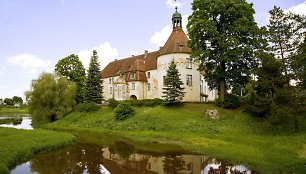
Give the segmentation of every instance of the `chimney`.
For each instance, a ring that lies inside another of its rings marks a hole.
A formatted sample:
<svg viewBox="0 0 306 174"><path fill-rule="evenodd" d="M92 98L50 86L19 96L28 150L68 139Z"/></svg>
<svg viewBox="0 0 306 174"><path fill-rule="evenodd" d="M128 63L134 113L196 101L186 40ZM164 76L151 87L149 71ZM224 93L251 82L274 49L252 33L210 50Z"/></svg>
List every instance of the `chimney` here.
<svg viewBox="0 0 306 174"><path fill-rule="evenodd" d="M145 50L144 53L144 58L146 58L148 54L148 50Z"/></svg>

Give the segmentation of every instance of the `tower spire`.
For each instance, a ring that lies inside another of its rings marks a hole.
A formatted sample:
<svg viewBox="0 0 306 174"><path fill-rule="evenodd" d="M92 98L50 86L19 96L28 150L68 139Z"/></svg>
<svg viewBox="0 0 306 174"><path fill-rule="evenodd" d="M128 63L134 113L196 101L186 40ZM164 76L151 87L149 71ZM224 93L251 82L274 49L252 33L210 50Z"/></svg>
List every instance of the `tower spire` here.
<svg viewBox="0 0 306 174"><path fill-rule="evenodd" d="M176 5L175 10L175 11L173 15L172 14L172 19L173 29L178 28L182 28L182 17L180 13L178 12L178 8ZM176 0L175 1L176 3Z"/></svg>

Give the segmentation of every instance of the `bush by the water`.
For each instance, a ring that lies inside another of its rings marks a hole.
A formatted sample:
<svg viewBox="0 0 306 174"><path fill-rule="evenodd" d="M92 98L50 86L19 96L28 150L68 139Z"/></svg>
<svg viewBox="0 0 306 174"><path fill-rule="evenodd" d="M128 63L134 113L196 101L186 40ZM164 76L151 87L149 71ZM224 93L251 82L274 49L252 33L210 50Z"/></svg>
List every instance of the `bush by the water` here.
<svg viewBox="0 0 306 174"><path fill-rule="evenodd" d="M80 103L82 104L78 104L75 108L76 111L81 112L94 112L100 109L101 108L100 105L99 105L95 103Z"/></svg>
<svg viewBox="0 0 306 174"><path fill-rule="evenodd" d="M220 99L217 99L215 102L218 107L222 107L226 109L235 109L240 107L241 106L239 97L237 95L231 94L226 94L225 97L225 99L223 103Z"/></svg>
<svg viewBox="0 0 306 174"><path fill-rule="evenodd" d="M114 111L115 111L115 119L118 120L124 120L128 118L129 117L133 116L135 114L135 110L128 104L126 103L122 103L120 104L116 107Z"/></svg>

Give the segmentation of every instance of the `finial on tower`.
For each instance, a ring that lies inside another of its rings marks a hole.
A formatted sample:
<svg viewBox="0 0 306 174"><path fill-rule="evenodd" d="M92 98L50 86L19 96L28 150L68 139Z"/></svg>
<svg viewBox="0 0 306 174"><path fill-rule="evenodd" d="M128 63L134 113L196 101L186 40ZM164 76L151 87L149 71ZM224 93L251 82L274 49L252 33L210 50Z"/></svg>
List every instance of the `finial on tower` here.
<svg viewBox="0 0 306 174"><path fill-rule="evenodd" d="M175 10L175 12L172 16L173 29L176 28L182 28L182 17L180 13L178 12L178 8L176 5ZM176 0L175 1L176 3Z"/></svg>

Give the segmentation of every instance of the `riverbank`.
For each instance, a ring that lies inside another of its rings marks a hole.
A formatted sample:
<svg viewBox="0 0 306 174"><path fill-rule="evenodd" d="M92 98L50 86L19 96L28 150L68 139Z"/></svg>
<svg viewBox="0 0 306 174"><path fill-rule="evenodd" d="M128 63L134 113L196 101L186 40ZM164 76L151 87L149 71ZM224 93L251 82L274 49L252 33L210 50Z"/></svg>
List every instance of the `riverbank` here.
<svg viewBox="0 0 306 174"><path fill-rule="evenodd" d="M0 116L12 116L16 115L18 116L30 113L28 112L28 108L24 108L12 107L1 107L0 110Z"/></svg>
<svg viewBox="0 0 306 174"><path fill-rule="evenodd" d="M103 108L99 111L91 113L83 113L75 112L56 122L45 126L49 129L73 130L77 131L84 130L99 133L110 133L126 137L136 141L147 142L172 143L179 145L186 149L201 153L221 159L225 159L237 163L241 163L246 165L250 168L263 173L284 173L288 172L301 173L306 170L305 146L306 142L306 128L305 120L301 120L301 129L300 133L296 134L291 131L293 125L287 125L288 129L275 127L271 127L262 120L258 118L251 117L240 110L226 110L218 108L211 104L185 104L179 108L167 108L163 107L149 108L136 108L136 115L124 121L115 121L113 111L106 107ZM215 120L205 117L206 109L219 109L220 120Z"/></svg>
<svg viewBox="0 0 306 174"><path fill-rule="evenodd" d="M30 157L39 152L44 151L48 151L60 148L68 145L72 143L75 139L73 135L66 133L47 130L36 129L30 131L26 130L22 130L10 128L4 128L0 127L0 148L1 146L0 155L0 173L9 173L9 168L15 166L19 162L26 160Z"/></svg>

